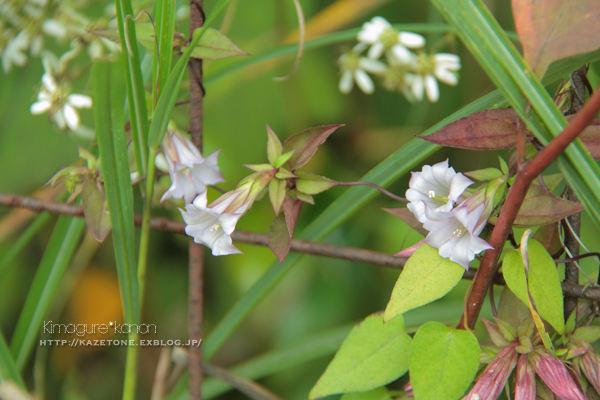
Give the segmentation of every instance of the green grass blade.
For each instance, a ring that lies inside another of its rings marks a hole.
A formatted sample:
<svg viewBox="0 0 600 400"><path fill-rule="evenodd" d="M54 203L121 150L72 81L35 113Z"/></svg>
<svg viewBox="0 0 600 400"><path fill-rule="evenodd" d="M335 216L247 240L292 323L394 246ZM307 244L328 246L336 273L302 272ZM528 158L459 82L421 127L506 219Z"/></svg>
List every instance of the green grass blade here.
<svg viewBox="0 0 600 400"><path fill-rule="evenodd" d="M123 51L127 52L126 63L126 84L132 136L137 168L140 176L145 174L147 162L147 135L149 127L148 122L148 114L146 104L146 99L135 28L135 22L131 19L134 18L132 5L130 0L115 0L120 41Z"/></svg>
<svg viewBox="0 0 600 400"><path fill-rule="evenodd" d="M86 222L80 218L61 216L58 220L34 278L16 327L11 344L11 352L15 360L15 364L18 370L22 370L34 346L36 339L40 333L43 320L54 297L57 288L75 250L83 231Z"/></svg>
<svg viewBox="0 0 600 400"><path fill-rule="evenodd" d="M154 56L153 71L153 99L157 99L165 86L168 79L171 68L171 63L173 55L173 37L175 29L175 21L176 1L172 0L159 0L156 5L155 22L158 40L159 56Z"/></svg>
<svg viewBox="0 0 600 400"><path fill-rule="evenodd" d="M149 133L149 146L153 148L157 148L161 142L165 134L181 83L188 61L194 49L204 33L220 12L224 10L230 0L220 0L214 7L213 11L208 17L202 27L196 30L190 43L171 71L164 89L161 93L154 114Z"/></svg>
<svg viewBox="0 0 600 400"><path fill-rule="evenodd" d="M11 245L10 249L0 261L0 278L8 266L12 264L16 258L33 238L52 216L47 213L42 213L31 223L19 237L14 244Z"/></svg>
<svg viewBox="0 0 600 400"><path fill-rule="evenodd" d="M24 384L22 380L6 342L1 332L0 333L0 383L4 383L8 381L12 381L19 385L20 387L25 388Z"/></svg>
<svg viewBox="0 0 600 400"><path fill-rule="evenodd" d="M511 105L542 144L546 144L561 132L568 123L554 103L551 97L518 52L498 23L480 0L431 0L455 28L466 45L492 80L504 94ZM558 163L563 173L596 224L600 227L600 168L587 151L580 140L575 140L560 157ZM526 112L527 104L531 104L531 113Z"/></svg>
<svg viewBox="0 0 600 400"><path fill-rule="evenodd" d="M206 359L210 359L239 324L252 309L266 294L291 268L303 255L294 253L288 255L281 265L274 263L263 275L236 303L219 323L204 342L204 355ZM363 186L357 186L350 189L333 203L300 234L300 238L312 240L321 240L334 229L347 219L368 201L377 195L376 190ZM360 179L372 182L384 187L412 169L428 156L434 153L439 147L425 142L419 139L414 139L397 151ZM468 105L427 130L422 135L433 133L449 123L478 111L506 106L506 101L501 92L497 90ZM557 62L551 66L544 81L548 83L555 81L582 64L600 59L600 52Z"/></svg>
<svg viewBox="0 0 600 400"><path fill-rule="evenodd" d="M241 61L229 66L206 77L204 81L205 86L208 86L221 78L248 66L269 60L274 59L288 55L296 54L298 50L298 44L288 44L274 47L258 55L245 58ZM323 47L329 45L340 43L355 39L358 33L363 28L354 28L352 29L326 34L305 42L305 50ZM404 23L402 24L394 24L393 27L400 31L407 31L421 33L446 33L454 30L454 28L448 24L442 23ZM509 36L514 40L520 40L515 32L508 32Z"/></svg>
<svg viewBox="0 0 600 400"><path fill-rule="evenodd" d="M101 164L112 229L112 237L118 276L126 323L139 323L138 289L135 259L135 240L133 206L133 195L127 153L126 141L123 126L123 95L124 91L123 56L119 63L98 62L94 65L92 71L94 102L93 110Z"/></svg>

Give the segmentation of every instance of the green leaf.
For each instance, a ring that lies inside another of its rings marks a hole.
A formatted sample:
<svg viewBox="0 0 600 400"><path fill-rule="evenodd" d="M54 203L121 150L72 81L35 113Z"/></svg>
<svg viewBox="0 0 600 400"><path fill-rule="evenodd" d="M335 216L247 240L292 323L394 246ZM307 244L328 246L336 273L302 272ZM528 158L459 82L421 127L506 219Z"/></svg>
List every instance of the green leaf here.
<svg viewBox="0 0 600 400"><path fill-rule="evenodd" d="M280 166L278 171L275 175L276 178L281 179L287 179L296 178L296 175L295 175L289 171L282 167L281 168Z"/></svg>
<svg viewBox="0 0 600 400"><path fill-rule="evenodd" d="M577 338L585 341L591 344L599 339L600 339L600 326L591 325L589 326L582 326L577 328L574 333L573 336Z"/></svg>
<svg viewBox="0 0 600 400"><path fill-rule="evenodd" d="M551 324L558 333L564 333L565 324L563 310L563 298L561 285L556 266L552 258L540 243L534 240L530 240L528 245L529 259L529 290L541 317ZM528 297L525 273L522 258L519 250L515 250L508 253L503 259L503 274L509 288L523 303L528 304Z"/></svg>
<svg viewBox="0 0 600 400"><path fill-rule="evenodd" d="M297 252L288 256L282 264L274 263L234 305L217 325L203 344L205 358L210 359L236 328L256 305L292 268L303 256ZM323 239L336 228L360 209L370 200L380 193L374 189L369 187L362 186L351 188L337 199L300 234L301 239L318 241ZM417 139L413 139L375 167L360 179L386 187L399 178L423 162L441 147ZM484 96L451 115L425 131L422 135L427 135L456 120L483 109L502 107L507 104L498 90ZM582 64L600 59L600 52L567 59L553 64L545 78L546 83L554 82L570 71L579 68Z"/></svg>
<svg viewBox="0 0 600 400"><path fill-rule="evenodd" d="M297 178L296 181L296 186L297 190L305 194L310 195L315 195L327 190L337 185L339 183L337 182L322 176L306 173L296 173Z"/></svg>
<svg viewBox="0 0 600 400"><path fill-rule="evenodd" d="M195 58L210 60L214 60L238 56L249 56L249 54L240 48L229 38L218 30L209 27L206 32L194 49L191 56Z"/></svg>
<svg viewBox="0 0 600 400"><path fill-rule="evenodd" d="M271 165L274 165L276 161L282 154L282 145L278 137L271 127L267 123L266 127L267 131L267 152L268 160Z"/></svg>
<svg viewBox="0 0 600 400"><path fill-rule="evenodd" d="M4 338L1 331L0 333L0 384L5 383L9 381L13 381L22 388L26 388L22 380L9 349Z"/></svg>
<svg viewBox="0 0 600 400"><path fill-rule="evenodd" d="M365 391L379 387L395 380L406 373L408 369L408 359L411 342L411 338L405 331L403 318L399 318L384 324L381 314L375 314L368 317L352 330L319 380L309 394L309 400L337 393Z"/></svg>
<svg viewBox="0 0 600 400"><path fill-rule="evenodd" d="M284 260L289 251L291 244L291 238L286 221L285 215L279 215L273 220L268 237L268 244L269 248L277 257L280 264Z"/></svg>
<svg viewBox="0 0 600 400"><path fill-rule="evenodd" d="M596 0L512 0L512 6L515 24L523 46L525 59L539 77L543 76L551 62L563 58L582 53L586 53L600 48L600 3Z"/></svg>
<svg viewBox="0 0 600 400"><path fill-rule="evenodd" d="M64 272L68 266L81 236L85 224L84 219L62 216L59 218L35 275L15 329L11 343L11 351L18 371L23 369L41 331L42 323L51 304Z"/></svg>
<svg viewBox="0 0 600 400"><path fill-rule="evenodd" d="M297 134L291 136L284 142L282 151L285 153L295 150L295 152L289 160L290 165L292 170L299 168L306 164L312 157L320 145L334 132L343 125L339 124L337 125L330 125L311 128Z"/></svg>
<svg viewBox="0 0 600 400"><path fill-rule="evenodd" d="M276 215L279 215L285 196L286 192L286 183L284 180L276 179L272 179L269 184L269 194L270 200L272 204Z"/></svg>
<svg viewBox="0 0 600 400"><path fill-rule="evenodd" d="M125 319L127 323L139 323L138 285L136 267L133 197L123 120L123 77L117 65L104 62L97 62L92 69L92 76L94 99L94 117L102 170L112 230L113 245Z"/></svg>
<svg viewBox="0 0 600 400"><path fill-rule="evenodd" d="M276 159L273 165L275 168L279 168L280 167L288 161L292 156L294 152L294 150L288 152L283 154Z"/></svg>
<svg viewBox="0 0 600 400"><path fill-rule="evenodd" d="M389 321L405 312L429 303L442 297L458 284L466 270L458 264L440 256L438 250L424 243L416 251L407 261L403 270L395 285L389 302L385 311L384 320Z"/></svg>
<svg viewBox="0 0 600 400"><path fill-rule="evenodd" d="M315 205L314 204L314 200L313 196L302 193L303 192L296 191L296 195L300 201L311 204Z"/></svg>
<svg viewBox="0 0 600 400"><path fill-rule="evenodd" d="M528 306L524 303L506 286L505 286L502 291L498 307L499 319L503 320L515 328L519 327L523 321L527 319L531 315Z"/></svg>
<svg viewBox="0 0 600 400"><path fill-rule="evenodd" d="M568 122L542 84L525 62L515 47L481 0L431 0L455 28L463 41L494 83L506 97L510 104L529 129L542 145L547 145L552 139L560 134ZM600 227L600 167L593 159L579 138L568 146L558 159L558 163L567 180L596 224ZM597 53L593 55L587 54L583 57L596 57Z"/></svg>
<svg viewBox="0 0 600 400"><path fill-rule="evenodd" d="M416 231L423 236L427 236L429 232L423 228L423 224L417 220L415 216L408 208L404 207L398 207L396 208L383 208L381 209L395 216L400 219L404 222L411 228Z"/></svg>
<svg viewBox="0 0 600 400"><path fill-rule="evenodd" d="M384 386L379 388L364 392L359 392L347 393L342 396L340 400L392 400L391 394Z"/></svg>
<svg viewBox="0 0 600 400"><path fill-rule="evenodd" d="M476 180L482 181L486 181L498 178L504 175L502 171L495 168L487 168L483 169L469 172L465 172L464 175L465 175Z"/></svg>
<svg viewBox="0 0 600 400"><path fill-rule="evenodd" d="M476 374L479 366L480 349L476 337L468 331L454 329L437 322L429 322L421 327L414 336L410 354L409 365L410 376L415 398L421 400L452 400L460 398L468 388Z"/></svg>
<svg viewBox="0 0 600 400"><path fill-rule="evenodd" d="M137 168L141 176L145 174L147 162L147 150L146 145L149 128L148 123L148 113L146 103L146 94L141 69L141 65L137 42L135 23L132 19L134 17L133 12L133 8L130 0L115 0L117 16L119 36L122 49L128 49L126 59L126 64L123 71L126 76L126 85L133 144Z"/></svg>
<svg viewBox="0 0 600 400"><path fill-rule="evenodd" d="M95 178L88 178L84 181L81 193L85 220L89 231L93 238L101 242L103 241L110 231L110 217L106 205L106 197Z"/></svg>
<svg viewBox="0 0 600 400"><path fill-rule="evenodd" d="M270 164L244 164L243 166L251 170L256 172L260 172L269 170L273 170L273 166Z"/></svg>
<svg viewBox="0 0 600 400"><path fill-rule="evenodd" d="M173 42L175 30L175 15L177 2L174 0L158 0L156 4L155 17L156 34L158 38L159 57L153 56L153 82L152 89L153 95L152 97L154 105L156 100L165 86L170 72L173 55ZM154 39L154 28L150 24L152 39ZM152 40L152 46L156 46L155 40ZM155 52L153 47L152 52Z"/></svg>

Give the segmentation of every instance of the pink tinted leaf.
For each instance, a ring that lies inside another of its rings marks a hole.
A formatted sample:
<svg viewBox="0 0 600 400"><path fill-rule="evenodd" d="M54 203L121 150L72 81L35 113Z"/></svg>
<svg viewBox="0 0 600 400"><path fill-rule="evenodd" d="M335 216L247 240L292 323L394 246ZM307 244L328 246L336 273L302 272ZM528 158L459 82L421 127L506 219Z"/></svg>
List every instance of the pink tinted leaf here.
<svg viewBox="0 0 600 400"><path fill-rule="evenodd" d="M594 118L590 123L582 132L579 137L591 155L595 160L600 160L600 119ZM576 116L574 115L570 116L567 116L567 120L571 120Z"/></svg>
<svg viewBox="0 0 600 400"><path fill-rule="evenodd" d="M461 400L484 399L496 399L502 391L509 377L517 362L517 354L515 350L515 345L507 347L500 351L488 365L468 394Z"/></svg>
<svg viewBox="0 0 600 400"><path fill-rule="evenodd" d="M575 55L592 51L600 48L600 2L593 0L512 0L513 13L517 32L523 46L525 60L539 77L543 77L549 65L554 61Z"/></svg>
<svg viewBox="0 0 600 400"><path fill-rule="evenodd" d="M110 223L110 219L106 202L106 198L105 194L99 186L95 179L88 178L84 181L81 192L84 211L84 215L87 226L90 233L95 240L102 242L106 237L110 231L111 227Z"/></svg>
<svg viewBox="0 0 600 400"><path fill-rule="evenodd" d="M551 224L583 210L583 206L579 203L573 202L559 197L551 193L536 185L532 185L529 190L518 213L514 223L515 226L525 227ZM497 217L494 217L489 220L493 225L497 222Z"/></svg>
<svg viewBox="0 0 600 400"><path fill-rule="evenodd" d="M293 237L297 220L303 201L299 199L294 201L290 196L285 196L283 204L283 209L285 217L285 221L288 228L289 233L290 237Z"/></svg>
<svg viewBox="0 0 600 400"><path fill-rule="evenodd" d="M506 285L502 291L498 307L499 319L505 321L517 329L530 315L529 309Z"/></svg>
<svg viewBox="0 0 600 400"><path fill-rule="evenodd" d="M503 348L508 346L512 343L507 340L504 336L502 332L497 324L486 319L481 317L482 322L483 322L486 329L491 340L496 347Z"/></svg>
<svg viewBox="0 0 600 400"><path fill-rule="evenodd" d="M580 357L581 362L580 364L582 369L590 384L594 387L596 391L600 393L600 358L591 346L587 344L588 351Z"/></svg>
<svg viewBox="0 0 600 400"><path fill-rule="evenodd" d="M512 148L516 146L517 136L517 125L518 117L514 110L509 108L499 109L480 111L458 120L431 134L420 138L439 145L458 148L476 150L492 150Z"/></svg>
<svg viewBox="0 0 600 400"><path fill-rule="evenodd" d="M399 218L404 222L410 227L415 230L423 236L427 236L429 232L425 229L423 227L422 223L419 222L414 215L408 208L404 207L399 207L397 208L383 208L381 209Z"/></svg>
<svg viewBox="0 0 600 400"><path fill-rule="evenodd" d="M549 388L553 392L560 398L566 400L586 400L578 384L574 381L566 367L561 360L545 352L537 352L532 354L532 358L535 371Z"/></svg>
<svg viewBox="0 0 600 400"><path fill-rule="evenodd" d="M273 220L268 237L268 245L270 250L275 254L278 259L280 264L286 256L291 246L291 238L287 226L285 217L282 214Z"/></svg>
<svg viewBox="0 0 600 400"><path fill-rule="evenodd" d="M526 355L520 355L517 363L515 385L515 400L536 400L536 387L535 374L533 368L529 363Z"/></svg>
<svg viewBox="0 0 600 400"><path fill-rule="evenodd" d="M425 239L422 240L407 248L406 248L399 252L394 255L396 257L403 257L407 258L411 256L419 247L425 243Z"/></svg>
<svg viewBox="0 0 600 400"><path fill-rule="evenodd" d="M283 143L283 154L295 150L288 162L292 170L299 168L306 164L312 157L320 145L336 130L343 125L340 124L336 125L330 125L311 128L297 134L291 136Z"/></svg>
<svg viewBox="0 0 600 400"><path fill-rule="evenodd" d="M560 223L556 222L551 224L541 226L535 233L532 238L541 243L548 252L549 254L554 255L562 249L562 245L560 240L559 231L559 224Z"/></svg>

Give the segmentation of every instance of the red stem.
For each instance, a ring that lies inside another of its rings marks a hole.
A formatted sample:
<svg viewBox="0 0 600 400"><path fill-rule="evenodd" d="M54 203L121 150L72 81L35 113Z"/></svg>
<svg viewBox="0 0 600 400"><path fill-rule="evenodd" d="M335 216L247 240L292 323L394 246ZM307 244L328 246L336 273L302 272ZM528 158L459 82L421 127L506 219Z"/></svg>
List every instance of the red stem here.
<svg viewBox="0 0 600 400"><path fill-rule="evenodd" d="M576 139L600 109L600 96L597 91L586 104L559 136L555 138L533 158L519 168L513 185L510 190L497 222L488 241L493 248L486 251L468 299L466 309L458 326L463 328L465 321L468 328L473 329L484 301L485 295L499 268L498 260L518 212L529 188L534 179L560 155L570 143Z"/></svg>

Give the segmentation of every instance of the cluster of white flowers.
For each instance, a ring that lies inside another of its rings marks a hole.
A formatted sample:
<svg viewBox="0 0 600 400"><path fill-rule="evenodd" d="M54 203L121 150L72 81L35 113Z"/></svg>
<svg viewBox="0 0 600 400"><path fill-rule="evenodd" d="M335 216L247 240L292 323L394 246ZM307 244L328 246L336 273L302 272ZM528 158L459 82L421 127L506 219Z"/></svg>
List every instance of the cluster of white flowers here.
<svg viewBox="0 0 600 400"><path fill-rule="evenodd" d="M454 169L448 166L448 160L431 166L425 165L420 172L413 172L406 195L410 202L407 207L429 232L424 242L438 249L441 256L455 262L468 269L470 261L474 259L475 255L491 247L487 242L479 237L488 220L493 209L493 196L486 196L483 190L467 197L464 190L474 183L461 173L456 173Z"/></svg>
<svg viewBox="0 0 600 400"><path fill-rule="evenodd" d="M425 39L420 35L409 32L400 32L394 29L388 21L381 17L375 17L370 21L365 23L357 36L358 44L349 52L342 55L339 60L342 73L339 88L342 93L349 93L352 88L354 79L362 91L370 95L374 90L374 85L369 73L381 78L382 86L388 90L402 92L409 101L421 101L425 94L430 102L437 102L439 95L438 80L449 85L455 85L459 82L456 73L461 67L460 58L453 54L443 53L431 55L421 51L417 54L409 49L422 49L425 45ZM367 57L362 56L362 52L368 48ZM379 60L384 55L385 62Z"/></svg>
<svg viewBox="0 0 600 400"><path fill-rule="evenodd" d="M88 95L70 93L67 84L58 84L56 80L54 71L57 67L56 59L49 56L45 58L44 66L45 72L42 76L41 81L42 83L37 96L37 101L32 104L30 108L30 112L35 115L47 113L51 119L59 129L63 130L68 129L86 138L93 138L94 133L89 128L82 126L79 114L76 109L91 108L92 104L92 100Z"/></svg>

